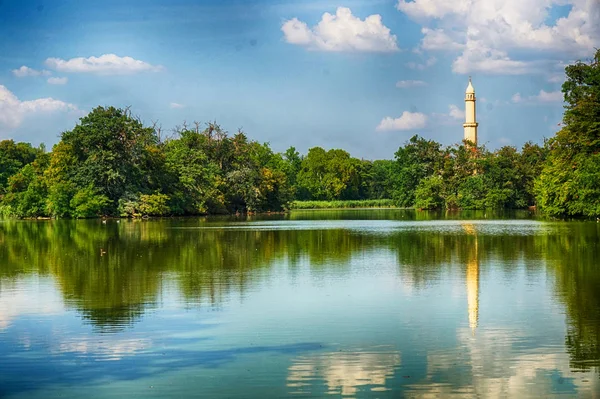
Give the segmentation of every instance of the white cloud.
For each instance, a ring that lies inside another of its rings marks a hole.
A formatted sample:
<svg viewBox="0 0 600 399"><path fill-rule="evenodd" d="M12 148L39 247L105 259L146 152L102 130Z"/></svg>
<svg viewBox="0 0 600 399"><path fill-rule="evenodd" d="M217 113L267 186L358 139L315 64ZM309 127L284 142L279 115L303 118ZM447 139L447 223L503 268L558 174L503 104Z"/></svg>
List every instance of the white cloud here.
<svg viewBox="0 0 600 399"><path fill-rule="evenodd" d="M47 80L47 81L49 84L58 85L63 85L67 83L68 82L68 78L66 77L52 77Z"/></svg>
<svg viewBox="0 0 600 399"><path fill-rule="evenodd" d="M406 64L409 68L413 69L422 70L426 68L430 67L437 63L437 59L434 57L430 57L423 63L422 64L414 62L410 62Z"/></svg>
<svg viewBox="0 0 600 399"><path fill-rule="evenodd" d="M42 113L64 112L68 111L81 112L75 105L51 98L43 98L26 101L21 101L11 92L4 86L0 84L0 128L4 127L10 129L20 126L25 117Z"/></svg>
<svg viewBox="0 0 600 399"><path fill-rule="evenodd" d="M543 90L541 90L539 94L534 98L542 102L562 102L563 100L563 94L561 91L547 92Z"/></svg>
<svg viewBox="0 0 600 399"><path fill-rule="evenodd" d="M457 106L453 104L448 106L448 113L430 113L430 119L433 125L454 126L458 126L462 127L462 123L457 123L457 121L464 120L465 116L465 111Z"/></svg>
<svg viewBox="0 0 600 399"><path fill-rule="evenodd" d="M17 77L39 76L42 75L47 76L51 74L51 72L46 70L39 71L23 65L20 68L12 70L12 73Z"/></svg>
<svg viewBox="0 0 600 399"><path fill-rule="evenodd" d="M465 117L465 112L464 110L457 107L456 105L452 104L453 105L449 105L449 113L448 115L453 118L458 120L466 118Z"/></svg>
<svg viewBox="0 0 600 399"><path fill-rule="evenodd" d="M115 74L126 74L149 71L154 72L160 71L164 69L161 65L155 66L143 61L132 58L127 56L121 57L114 54L105 54L98 57L92 56L87 58L81 57L65 60L58 58L49 58L44 62L48 67L61 72L82 73Z"/></svg>
<svg viewBox="0 0 600 399"><path fill-rule="evenodd" d="M442 29L436 29L422 28L422 33L425 35L421 42L421 47L425 50L442 50L446 51L459 50L463 49L465 47L463 44L459 43L446 34Z"/></svg>
<svg viewBox="0 0 600 399"><path fill-rule="evenodd" d="M184 105L179 103L173 102L171 102L169 106L170 106L170 108L174 109L183 108L186 106Z"/></svg>
<svg viewBox="0 0 600 399"><path fill-rule="evenodd" d="M475 71L502 74L519 74L548 71L540 66L540 61L545 63L559 59L589 57L600 39L600 1L594 0L458 0L451 2L444 0L398 0L397 8L411 18L422 25L423 38L420 47L425 50L462 51L461 55L454 61L453 70L457 73L467 73ZM571 5L568 15L553 22L548 22L550 11L554 6ZM518 54L527 54L527 61Z"/></svg>
<svg viewBox="0 0 600 399"><path fill-rule="evenodd" d="M453 62L452 67L453 72L460 74L466 74L470 72L483 72L492 74L517 75L538 72L538 63L513 60L509 58L505 52L487 47L482 41L472 40L468 42L466 47L462 54Z"/></svg>
<svg viewBox="0 0 600 399"><path fill-rule="evenodd" d="M394 118L388 117L384 118L377 127L376 130L381 131L406 130L411 130L420 129L425 127L427 119L426 115L421 113L415 112L404 111L402 115L398 118Z"/></svg>
<svg viewBox="0 0 600 399"><path fill-rule="evenodd" d="M550 75L548 78L548 82L555 83L561 83L561 84L566 80L566 76L563 74L553 74L555 75Z"/></svg>
<svg viewBox="0 0 600 399"><path fill-rule="evenodd" d="M544 103L563 102L563 94L561 91L547 92L543 90L540 90L539 94L526 97L524 97L519 93L514 94L510 100L514 103Z"/></svg>
<svg viewBox="0 0 600 399"><path fill-rule="evenodd" d="M524 100L521 95L520 93L517 93L512 96L511 101L514 103L519 103L523 101Z"/></svg>
<svg viewBox="0 0 600 399"><path fill-rule="evenodd" d="M281 29L287 42L305 47L311 50L338 52L349 52L353 51L364 52L391 52L398 51L397 37L391 34L390 29L383 25L381 16L377 14L366 17L364 21L353 15L350 9L345 7L338 7L335 15L324 13L320 22L311 29L306 23L294 18L285 22Z"/></svg>
<svg viewBox="0 0 600 399"><path fill-rule="evenodd" d="M419 80L401 80L396 83L396 87L399 88L406 88L415 87L426 86L427 84L426 82Z"/></svg>
<svg viewBox="0 0 600 399"><path fill-rule="evenodd" d="M413 1L399 0L397 6L398 9L412 18L419 20L429 18L441 18L450 13L462 13L467 11L467 1L459 0L452 2L433 0L415 0Z"/></svg>

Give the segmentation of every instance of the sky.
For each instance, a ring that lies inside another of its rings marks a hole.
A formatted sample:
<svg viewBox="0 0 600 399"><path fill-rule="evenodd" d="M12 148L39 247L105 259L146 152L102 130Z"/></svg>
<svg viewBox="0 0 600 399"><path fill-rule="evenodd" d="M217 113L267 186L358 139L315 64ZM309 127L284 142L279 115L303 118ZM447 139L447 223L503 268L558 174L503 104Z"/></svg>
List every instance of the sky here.
<svg viewBox="0 0 600 399"><path fill-rule="evenodd" d="M116 0L92 1L70 0L0 0L0 138L46 145L49 150L60 138L61 133L72 129L84 115L97 106L129 107L146 125L158 124L165 136L179 126L215 121L232 134L241 129L252 139L268 143L278 152L293 146L302 153L315 146L346 149L353 156L366 159L391 159L399 147L415 134L450 145L463 139L464 95L470 75L476 92L479 143L493 150L505 145L521 146L529 140L540 144L558 130L564 106L561 90L565 66L578 60L588 61L600 45L600 0L302 0Z"/></svg>

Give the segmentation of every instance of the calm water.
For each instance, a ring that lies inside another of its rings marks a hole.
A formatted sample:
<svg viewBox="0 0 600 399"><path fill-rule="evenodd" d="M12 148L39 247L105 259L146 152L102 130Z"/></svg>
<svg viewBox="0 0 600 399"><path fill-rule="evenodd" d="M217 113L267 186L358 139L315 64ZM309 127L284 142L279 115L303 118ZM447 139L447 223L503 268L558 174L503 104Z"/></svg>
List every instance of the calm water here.
<svg viewBox="0 0 600 399"><path fill-rule="evenodd" d="M355 397L506 397L517 398L557 396L600 397L600 222L542 222L524 213L493 219L490 213L433 214L394 210L294 212L290 215L245 219L192 219L107 222L93 221L0 221L0 398L244 397L322 397L328 395Z"/></svg>

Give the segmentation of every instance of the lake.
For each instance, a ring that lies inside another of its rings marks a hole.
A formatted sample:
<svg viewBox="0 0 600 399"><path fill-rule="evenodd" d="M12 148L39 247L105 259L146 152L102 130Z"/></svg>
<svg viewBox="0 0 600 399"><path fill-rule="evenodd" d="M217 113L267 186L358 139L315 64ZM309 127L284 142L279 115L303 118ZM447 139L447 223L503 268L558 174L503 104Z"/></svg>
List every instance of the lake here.
<svg viewBox="0 0 600 399"><path fill-rule="evenodd" d="M286 215L149 220L27 221L0 221L0 398L167 398L200 397L214 398L351 397L494 397L531 398L559 396L600 397L600 222L544 222L526 211L500 215L487 212L437 213L391 210L296 211Z"/></svg>

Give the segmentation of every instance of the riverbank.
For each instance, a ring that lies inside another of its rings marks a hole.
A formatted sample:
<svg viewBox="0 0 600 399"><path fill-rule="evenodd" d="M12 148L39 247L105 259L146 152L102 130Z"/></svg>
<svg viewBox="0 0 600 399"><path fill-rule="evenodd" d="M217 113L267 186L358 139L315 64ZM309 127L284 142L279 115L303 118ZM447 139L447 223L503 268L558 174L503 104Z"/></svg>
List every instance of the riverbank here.
<svg viewBox="0 0 600 399"><path fill-rule="evenodd" d="M360 208L393 208L400 209L394 200L390 199L378 199L374 200L358 200L314 201L293 201L290 206L290 210L299 210L322 209L337 209Z"/></svg>

